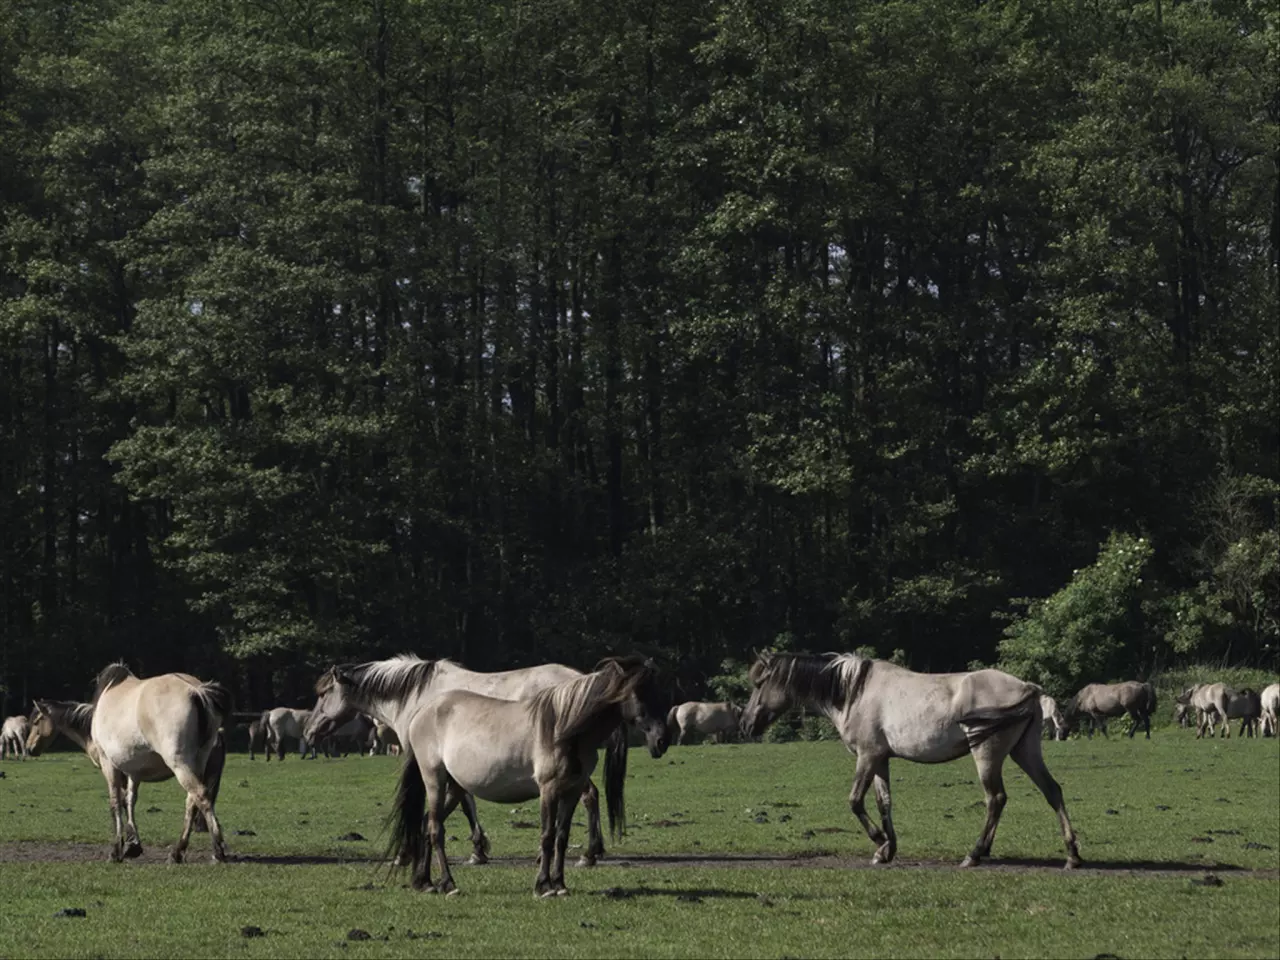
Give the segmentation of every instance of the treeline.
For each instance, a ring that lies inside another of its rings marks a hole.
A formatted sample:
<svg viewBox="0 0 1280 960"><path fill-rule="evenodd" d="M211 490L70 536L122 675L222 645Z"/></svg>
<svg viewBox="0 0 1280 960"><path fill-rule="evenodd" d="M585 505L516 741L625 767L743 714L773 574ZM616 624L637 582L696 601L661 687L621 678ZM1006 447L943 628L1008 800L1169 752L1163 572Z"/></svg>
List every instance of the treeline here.
<svg viewBox="0 0 1280 960"><path fill-rule="evenodd" d="M814 649L874 647L935 671L993 658L1016 598L1047 598L1095 560L1113 532L1151 544L1142 612L1120 643L1146 664L1180 653L1274 662L1280 619L1277 251L1280 246L1280 23L1263 2L742 0L711 3L411 0L0 0L0 666L10 712L34 695L83 696L95 670L122 656L143 674L178 668L232 679L244 704L301 697L320 661L404 650L455 657L483 670L556 659L587 666L606 651L648 650L697 678L778 639Z"/></svg>

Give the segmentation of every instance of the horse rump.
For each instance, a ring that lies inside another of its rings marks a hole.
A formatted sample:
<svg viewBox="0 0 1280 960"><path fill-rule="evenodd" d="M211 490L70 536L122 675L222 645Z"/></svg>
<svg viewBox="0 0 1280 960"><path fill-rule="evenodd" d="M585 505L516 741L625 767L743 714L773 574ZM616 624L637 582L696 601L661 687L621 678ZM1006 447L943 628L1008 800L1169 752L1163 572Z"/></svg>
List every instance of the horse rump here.
<svg viewBox="0 0 1280 960"><path fill-rule="evenodd" d="M1029 724L1028 728L1035 727L1036 736L1042 735L1043 721L1039 698L1041 691L1037 688L1023 700L1009 708L997 711L981 710L961 718L960 722L964 730L971 752L996 734L1030 720L1037 722Z"/></svg>

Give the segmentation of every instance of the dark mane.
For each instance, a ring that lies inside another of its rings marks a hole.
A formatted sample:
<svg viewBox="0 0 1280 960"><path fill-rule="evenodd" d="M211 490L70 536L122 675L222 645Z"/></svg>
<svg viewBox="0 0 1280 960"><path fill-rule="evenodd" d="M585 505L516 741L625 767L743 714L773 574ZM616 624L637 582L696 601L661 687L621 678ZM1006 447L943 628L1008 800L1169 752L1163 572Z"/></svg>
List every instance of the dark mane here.
<svg viewBox="0 0 1280 960"><path fill-rule="evenodd" d="M92 704L96 704L101 695L108 689L125 679L135 677L122 660L106 666L97 676L95 683L95 692Z"/></svg>
<svg viewBox="0 0 1280 960"><path fill-rule="evenodd" d="M792 653L763 654L751 668L752 679L760 685L771 684L785 687L796 700L827 704L839 708L856 699L871 662L855 655Z"/></svg>
<svg viewBox="0 0 1280 960"><path fill-rule="evenodd" d="M94 704L74 701L41 701L55 726L62 725L73 730L87 740L90 736L91 725L94 712Z"/></svg>
<svg viewBox="0 0 1280 960"><path fill-rule="evenodd" d="M340 681L354 688L353 693L362 700L404 700L432 682L438 665L448 660L424 660L412 655L400 655L387 660L366 662L359 664L345 664L332 667L321 676L316 685L316 693L322 695Z"/></svg>

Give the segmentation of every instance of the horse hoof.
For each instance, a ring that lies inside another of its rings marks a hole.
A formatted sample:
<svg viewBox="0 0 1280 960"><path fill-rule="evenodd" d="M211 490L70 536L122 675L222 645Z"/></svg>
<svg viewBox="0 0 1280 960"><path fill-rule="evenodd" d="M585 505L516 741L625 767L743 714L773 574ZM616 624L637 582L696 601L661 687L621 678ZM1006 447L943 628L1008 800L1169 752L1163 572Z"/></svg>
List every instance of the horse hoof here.
<svg viewBox="0 0 1280 960"><path fill-rule="evenodd" d="M969 855L963 860L960 865L961 868L968 868L973 867L979 864L979 859Z"/></svg>
<svg viewBox="0 0 1280 960"><path fill-rule="evenodd" d="M1078 857L1072 857L1067 860L1063 869L1070 870L1079 868L1082 864L1082 860Z"/></svg>
<svg viewBox="0 0 1280 960"><path fill-rule="evenodd" d="M478 851L472 854L468 861L472 865L483 865L489 863L489 858L484 854Z"/></svg>
<svg viewBox="0 0 1280 960"><path fill-rule="evenodd" d="M596 858L591 857L585 856L580 857L576 864L579 868L588 868L596 866L597 862Z"/></svg>
<svg viewBox="0 0 1280 960"><path fill-rule="evenodd" d="M143 849L140 843L134 842L128 845L124 850L122 855L124 859L133 859L139 857L143 853Z"/></svg>
<svg viewBox="0 0 1280 960"><path fill-rule="evenodd" d="M456 897L461 895L462 891L458 888L454 887L447 892L446 897Z"/></svg>
<svg viewBox="0 0 1280 960"><path fill-rule="evenodd" d="M183 861L183 857L181 853L173 853L171 852L168 857L168 863L173 864L181 864Z"/></svg>
<svg viewBox="0 0 1280 960"><path fill-rule="evenodd" d="M561 897L570 896L570 891L566 888L562 887L554 891L555 895Z"/></svg>

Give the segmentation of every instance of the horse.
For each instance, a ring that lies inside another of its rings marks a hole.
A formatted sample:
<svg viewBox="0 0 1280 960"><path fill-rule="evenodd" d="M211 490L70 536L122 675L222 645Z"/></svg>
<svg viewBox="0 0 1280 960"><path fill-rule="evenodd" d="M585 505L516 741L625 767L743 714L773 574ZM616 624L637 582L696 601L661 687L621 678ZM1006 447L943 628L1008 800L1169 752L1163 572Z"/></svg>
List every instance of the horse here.
<svg viewBox="0 0 1280 960"><path fill-rule="evenodd" d="M1069 701L1063 716L1069 725L1087 717L1089 723L1088 737L1092 738L1095 726L1100 728L1104 736L1108 736L1106 718L1122 716L1127 712L1133 720L1129 733L1131 739L1140 727L1145 728L1146 739L1150 739L1150 719L1157 706L1157 697L1153 684L1134 681L1128 681L1115 684L1088 684Z"/></svg>
<svg viewBox="0 0 1280 960"><path fill-rule="evenodd" d="M318 697L306 735L312 739L329 733L353 711L366 713L393 729L401 745L407 744L409 723L420 708L442 692L458 689L507 700L523 700L547 688L583 676L579 670L558 663L492 673L473 672L450 660L423 660L413 655L403 654L387 660L335 666L321 676L316 685ZM605 852L600 822L598 788L588 779L582 797L588 820L588 842L578 864L592 867ZM471 827L472 864L482 864L488 861L489 842L478 820L473 798L467 795L460 800ZM620 728L617 736L625 742L625 735Z"/></svg>
<svg viewBox="0 0 1280 960"><path fill-rule="evenodd" d="M1261 695L1250 688L1245 688L1230 695L1228 700L1226 724L1233 719L1240 719L1241 723L1239 731L1239 736L1256 737L1262 712Z"/></svg>
<svg viewBox="0 0 1280 960"><path fill-rule="evenodd" d="M264 711L260 717L252 721L247 725L249 754L250 761L256 759L256 752L260 750L265 754L267 753L266 742L268 725L267 718L268 711Z"/></svg>
<svg viewBox="0 0 1280 960"><path fill-rule="evenodd" d="M371 744L370 755L378 753L384 753L388 755L399 755L401 747L399 739L395 731L386 723L378 722L375 727L373 743Z"/></svg>
<svg viewBox="0 0 1280 960"><path fill-rule="evenodd" d="M724 738L736 734L741 715L741 708L727 702L718 703L691 701L673 707L667 716L668 728L677 735L676 743L683 746L691 733L709 737Z"/></svg>
<svg viewBox="0 0 1280 960"><path fill-rule="evenodd" d="M66 736L84 751L95 766L100 766L97 751L91 740L91 726L94 704L71 701L60 701L37 699L34 704L26 746L29 756L39 756L59 733Z"/></svg>
<svg viewBox="0 0 1280 960"><path fill-rule="evenodd" d="M348 755L353 745L357 753L363 754L374 740L376 723L366 715L359 712L323 739L321 746L327 758Z"/></svg>
<svg viewBox="0 0 1280 960"><path fill-rule="evenodd" d="M221 863L227 859L222 830L214 811L226 750L220 724L230 713L230 694L220 683L203 681L182 672L138 679L121 661L104 668L97 677L88 742L107 783L116 836L109 857L115 863L143 852L134 821L138 782L163 781L175 776L187 795L183 830L168 857L171 863L181 862L198 814L202 814L211 836L213 860Z"/></svg>
<svg viewBox="0 0 1280 960"><path fill-rule="evenodd" d="M832 721L847 748L858 755L849 802L852 810L876 848L872 864L889 863L896 853L897 840L891 817L889 762L893 756L924 763L948 762L972 752L986 797L987 821L973 849L960 865L970 868L989 855L1006 798L1001 771L1005 758L1010 755L1040 790L1057 814L1067 851L1066 868L1079 867L1081 859L1060 786L1046 768L1041 751L1042 723L1039 686L994 669L952 674L920 674L887 661L868 659L853 653L838 654L766 653L759 655L748 672L754 690L742 715L741 730L745 736L756 736L792 707L803 706L822 712ZM864 797L873 780L882 827L875 826L866 813Z"/></svg>
<svg viewBox="0 0 1280 960"><path fill-rule="evenodd" d="M1272 683L1263 690L1260 698L1262 711L1261 722L1263 736L1280 736L1280 683Z"/></svg>
<svg viewBox="0 0 1280 960"><path fill-rule="evenodd" d="M1056 700L1048 695L1042 695L1040 699L1042 715L1045 721L1044 728L1051 738L1059 741L1066 740L1071 728L1059 710Z"/></svg>
<svg viewBox="0 0 1280 960"><path fill-rule="evenodd" d="M9 758L19 754L24 761L28 755L26 742L29 735L30 725L29 719L25 716L15 715L5 719L0 730L0 759Z"/></svg>
<svg viewBox="0 0 1280 960"><path fill-rule="evenodd" d="M316 759L316 742L306 735L305 730L311 716L311 710L278 707L264 712L262 719L266 728L265 759L269 762L273 750L281 763L285 757L284 738L298 739L299 744L299 757L305 759L309 747L312 759Z"/></svg>
<svg viewBox="0 0 1280 960"><path fill-rule="evenodd" d="M574 810L597 762L597 748L612 739L605 761L605 783L611 835L619 837L624 829L625 739L614 736L626 720L645 730L651 756L660 758L667 746L666 705L662 701L651 662L636 658L602 660L594 672L564 681L521 700L504 700L459 689L444 692L425 705L411 720L405 744L405 761L391 817L393 835L389 851L398 863L411 862L413 889L453 894L457 892L445 853L444 821L465 793L504 804L540 799L540 862L534 888L535 897L566 895L564 861ZM431 858L434 851L440 873L438 882L431 881Z"/></svg>
<svg viewBox="0 0 1280 960"><path fill-rule="evenodd" d="M1207 729L1209 736L1213 738L1216 722L1221 719L1225 737L1230 739L1230 728L1227 719L1230 698L1236 692L1225 684L1220 683L1199 684L1186 688L1176 699L1178 704L1195 710L1197 714L1197 739L1202 738Z"/></svg>

